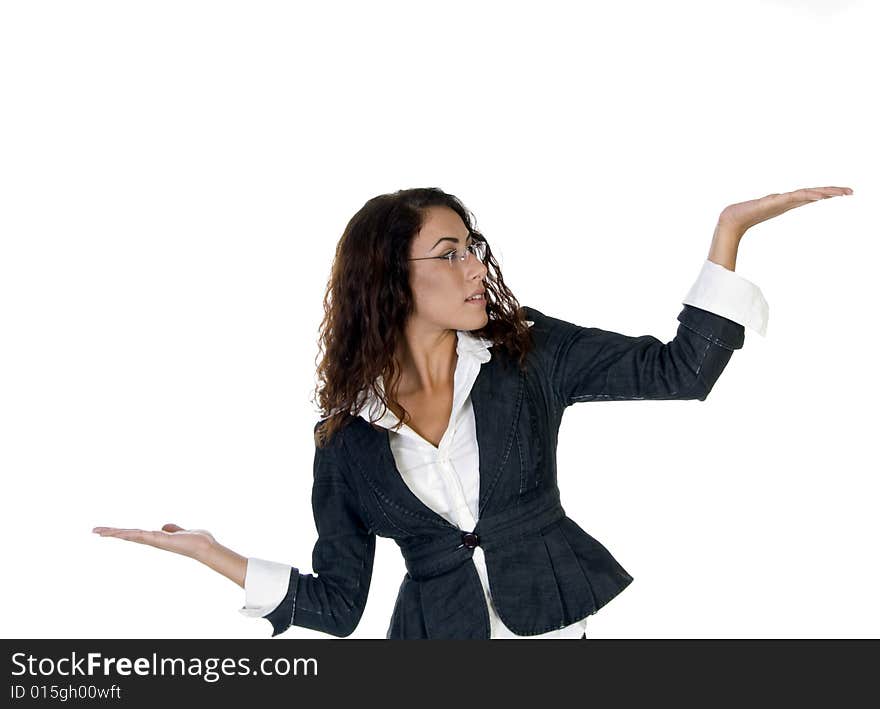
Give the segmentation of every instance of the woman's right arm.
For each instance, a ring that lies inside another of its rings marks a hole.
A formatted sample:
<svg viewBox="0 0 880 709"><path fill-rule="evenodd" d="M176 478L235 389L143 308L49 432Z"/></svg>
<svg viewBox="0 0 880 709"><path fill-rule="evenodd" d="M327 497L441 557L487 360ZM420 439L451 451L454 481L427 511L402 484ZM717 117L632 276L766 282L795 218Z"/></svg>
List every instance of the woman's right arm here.
<svg viewBox="0 0 880 709"><path fill-rule="evenodd" d="M102 536L112 536L157 547L193 558L245 588L246 602L240 613L266 618L272 626L273 637L295 625L340 637L350 635L359 623L366 604L372 575L376 536L362 516L358 495L343 475L336 445L320 449L316 448L313 469L312 505L318 537L312 552L313 574L303 574L293 566L243 556L222 545L205 529L186 530L175 524L166 524L159 531L97 527L92 530Z"/></svg>

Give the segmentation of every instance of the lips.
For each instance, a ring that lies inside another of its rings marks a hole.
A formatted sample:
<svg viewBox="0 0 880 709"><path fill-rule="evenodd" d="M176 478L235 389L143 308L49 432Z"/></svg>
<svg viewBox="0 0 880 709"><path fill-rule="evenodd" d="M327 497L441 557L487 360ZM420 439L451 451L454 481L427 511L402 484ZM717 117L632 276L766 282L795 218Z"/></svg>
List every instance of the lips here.
<svg viewBox="0 0 880 709"><path fill-rule="evenodd" d="M466 302L485 302L485 290L479 290L472 294L467 299L466 297Z"/></svg>

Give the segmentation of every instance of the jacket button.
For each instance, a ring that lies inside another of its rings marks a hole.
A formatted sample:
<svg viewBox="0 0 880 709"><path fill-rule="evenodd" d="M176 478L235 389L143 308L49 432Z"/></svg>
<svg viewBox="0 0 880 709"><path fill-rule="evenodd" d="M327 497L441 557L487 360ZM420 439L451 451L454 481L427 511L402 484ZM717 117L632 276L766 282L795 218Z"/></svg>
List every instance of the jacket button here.
<svg viewBox="0 0 880 709"><path fill-rule="evenodd" d="M478 535L472 532L464 532L462 535L462 539L464 546L471 549L475 548L479 544L479 540Z"/></svg>

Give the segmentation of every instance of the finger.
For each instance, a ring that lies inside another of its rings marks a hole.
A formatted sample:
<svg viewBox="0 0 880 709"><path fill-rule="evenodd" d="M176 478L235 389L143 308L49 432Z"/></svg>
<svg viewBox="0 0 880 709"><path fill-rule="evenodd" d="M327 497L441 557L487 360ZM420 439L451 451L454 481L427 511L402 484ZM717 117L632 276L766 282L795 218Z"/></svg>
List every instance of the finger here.
<svg viewBox="0 0 880 709"><path fill-rule="evenodd" d="M134 534L137 530L116 528L112 528L104 530L99 534L102 536L109 536L127 539L133 539Z"/></svg>
<svg viewBox="0 0 880 709"><path fill-rule="evenodd" d="M822 197L822 193L816 191L815 188L804 188L785 193L774 193L766 195L761 199L780 205L785 204L788 208L808 203Z"/></svg>
<svg viewBox="0 0 880 709"><path fill-rule="evenodd" d="M133 528L124 528L106 527L100 529L105 532L113 532L113 533L117 532L138 531L137 529Z"/></svg>
<svg viewBox="0 0 880 709"><path fill-rule="evenodd" d="M796 191L790 194L796 195L801 193L813 202L817 199L823 199L831 197L853 194L851 188L846 187L826 186L827 187L806 188Z"/></svg>
<svg viewBox="0 0 880 709"><path fill-rule="evenodd" d="M137 529L117 529L102 534L102 536L110 536L138 543L154 546L159 546L159 540L157 537L157 533L145 530Z"/></svg>
<svg viewBox="0 0 880 709"><path fill-rule="evenodd" d="M804 201L808 201L824 195L820 188L801 188L797 190L782 194L781 196L793 201L799 200Z"/></svg>
<svg viewBox="0 0 880 709"><path fill-rule="evenodd" d="M789 194L798 196L791 197L784 207L780 208L778 214L784 213L785 211L821 200L836 196L840 196L852 193L839 191L830 192L827 190L838 190L844 188L806 188Z"/></svg>
<svg viewBox="0 0 880 709"><path fill-rule="evenodd" d="M92 528L93 533L97 533L99 534L126 531L144 531L142 530L136 530L123 528L107 527L100 526ZM162 530L168 532L185 531L184 528L172 523L168 523L162 527Z"/></svg>
<svg viewBox="0 0 880 709"><path fill-rule="evenodd" d="M790 192L778 196L779 201L785 202L788 208L798 206L831 196L822 191L821 188L804 188Z"/></svg>

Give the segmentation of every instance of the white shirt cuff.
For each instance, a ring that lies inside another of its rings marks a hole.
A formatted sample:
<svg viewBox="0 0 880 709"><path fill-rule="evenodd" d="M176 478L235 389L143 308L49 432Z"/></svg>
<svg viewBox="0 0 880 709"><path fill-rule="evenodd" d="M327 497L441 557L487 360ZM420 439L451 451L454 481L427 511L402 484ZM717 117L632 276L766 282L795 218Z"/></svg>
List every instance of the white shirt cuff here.
<svg viewBox="0 0 880 709"><path fill-rule="evenodd" d="M723 266L706 259L696 280L681 302L715 313L752 329L762 336L766 336L769 313L769 307L760 289L755 284Z"/></svg>
<svg viewBox="0 0 880 709"><path fill-rule="evenodd" d="M245 605L238 611L244 615L252 617L262 617L270 613L279 605L286 595L289 585L292 566L286 564L254 558L248 558L245 580Z"/></svg>

